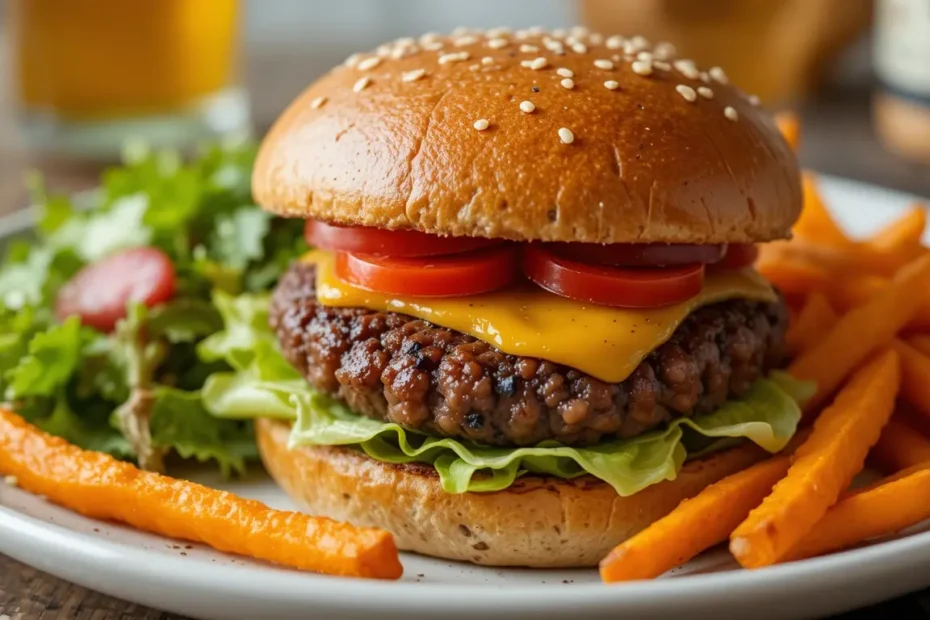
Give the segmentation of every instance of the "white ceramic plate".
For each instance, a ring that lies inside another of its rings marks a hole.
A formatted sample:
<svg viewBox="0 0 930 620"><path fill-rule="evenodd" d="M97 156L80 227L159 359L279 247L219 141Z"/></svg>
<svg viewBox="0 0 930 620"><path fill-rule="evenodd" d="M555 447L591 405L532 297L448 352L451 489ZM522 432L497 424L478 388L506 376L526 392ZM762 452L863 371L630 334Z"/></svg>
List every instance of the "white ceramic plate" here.
<svg viewBox="0 0 930 620"><path fill-rule="evenodd" d="M817 616L852 609L930 585L930 522L912 529L906 536L822 558L754 571L740 571L724 550L716 550L658 580L610 586L599 584L595 570L557 571L507 570L476 567L404 555L405 577L399 582L377 582L326 577L290 571L139 532L124 527L85 519L27 493L0 483L0 552L72 582L144 605L204 618L326 618L349 617L411 618L566 617L780 617ZM864 234L893 218L912 199L905 195L840 179L824 179L823 189L841 221L854 233ZM264 501L274 507L293 508L288 499L263 475L230 483L194 474L196 480ZM13 221L0 222L0 236L23 226L22 216Z"/></svg>

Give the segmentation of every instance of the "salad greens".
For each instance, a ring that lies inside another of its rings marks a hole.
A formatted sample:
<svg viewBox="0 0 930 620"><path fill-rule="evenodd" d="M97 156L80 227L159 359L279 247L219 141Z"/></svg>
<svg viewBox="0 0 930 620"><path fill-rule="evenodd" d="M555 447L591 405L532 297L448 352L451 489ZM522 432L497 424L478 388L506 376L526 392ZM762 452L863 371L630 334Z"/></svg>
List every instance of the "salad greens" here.
<svg viewBox="0 0 930 620"><path fill-rule="evenodd" d="M150 469L163 469L163 458L172 453L214 463L225 473L244 472L247 460L257 457L250 422L211 417L205 409L200 390L208 376L231 368L222 358L200 359L197 346L223 328L222 311L213 303L235 295L267 291L291 261L306 250L300 220L274 219L251 202L250 181L255 148L247 142L211 146L187 164L175 152L153 152L138 144L127 149L124 165L105 171L99 191L75 199L47 192L38 178L31 179L30 190L39 211L34 238L9 241L0 273L0 394L24 418L85 448L104 451L121 458L133 458ZM127 316L110 335L82 325L75 316L58 323L54 315L55 296L60 287L82 267L122 249L146 245L158 248L170 257L177 273L176 294L170 302L152 309L139 305L128 308Z"/></svg>

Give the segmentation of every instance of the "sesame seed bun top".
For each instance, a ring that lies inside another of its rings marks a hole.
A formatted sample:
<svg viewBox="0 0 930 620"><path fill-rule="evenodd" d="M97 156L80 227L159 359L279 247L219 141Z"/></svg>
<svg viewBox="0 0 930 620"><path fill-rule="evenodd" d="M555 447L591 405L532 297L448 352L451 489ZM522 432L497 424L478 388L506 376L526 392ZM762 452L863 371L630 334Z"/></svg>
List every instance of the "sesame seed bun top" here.
<svg viewBox="0 0 930 620"><path fill-rule="evenodd" d="M663 242L694 243L753 242L787 237L801 207L800 175L794 154L754 99L730 85L721 68L702 68L676 56L670 44L652 45L640 37L605 37L579 29L563 32L498 30L400 39L367 54L354 55L304 91L276 122L260 149L252 183L257 201L272 212L342 224L411 229L442 235L602 243Z"/></svg>

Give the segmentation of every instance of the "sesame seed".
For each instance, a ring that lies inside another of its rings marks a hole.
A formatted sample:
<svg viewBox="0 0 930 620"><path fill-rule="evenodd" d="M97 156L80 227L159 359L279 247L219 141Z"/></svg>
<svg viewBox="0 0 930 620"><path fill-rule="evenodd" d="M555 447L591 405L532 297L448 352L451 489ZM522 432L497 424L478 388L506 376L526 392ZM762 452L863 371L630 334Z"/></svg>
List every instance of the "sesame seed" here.
<svg viewBox="0 0 930 620"><path fill-rule="evenodd" d="M561 127L563 128L558 129L558 135L562 143L567 144L571 144L574 140L574 135L572 131L567 128Z"/></svg>
<svg viewBox="0 0 930 620"><path fill-rule="evenodd" d="M550 38L546 38L543 42L544 46L549 50L555 53L560 55L564 54L564 45L559 41Z"/></svg>
<svg viewBox="0 0 930 620"><path fill-rule="evenodd" d="M689 86L685 85L677 85L675 89L684 99L690 102L694 102L697 98L697 94L694 89Z"/></svg>
<svg viewBox="0 0 930 620"><path fill-rule="evenodd" d="M523 29L519 30L517 30L514 34L514 38L521 40L527 39L530 35L530 34L527 30Z"/></svg>
<svg viewBox="0 0 930 620"><path fill-rule="evenodd" d="M639 60L649 61L653 61L653 53L646 51L642 51L637 53L636 58Z"/></svg>
<svg viewBox="0 0 930 620"><path fill-rule="evenodd" d="M347 66L354 67L358 64L362 57L361 53L354 53L347 58L343 63Z"/></svg>
<svg viewBox="0 0 930 620"><path fill-rule="evenodd" d="M371 82L370 78L366 76L361 78L354 83L353 87L353 91L357 93L363 90L369 86Z"/></svg>
<svg viewBox="0 0 930 620"><path fill-rule="evenodd" d="M668 42L660 42L654 47L653 52L655 57L663 60L672 58L676 54L676 49L674 45Z"/></svg>
<svg viewBox="0 0 930 620"><path fill-rule="evenodd" d="M551 31L551 33L553 37L560 38L564 38L567 34L567 33L566 29L562 28L557 28Z"/></svg>
<svg viewBox="0 0 930 620"><path fill-rule="evenodd" d="M575 85L573 80L569 78L565 78L560 81L560 84L563 88L568 89L573 89Z"/></svg>
<svg viewBox="0 0 930 620"><path fill-rule="evenodd" d="M412 82L416 81L420 79L426 75L426 70L421 68L402 73L402 82Z"/></svg>
<svg viewBox="0 0 930 620"><path fill-rule="evenodd" d="M574 77L574 72L567 68L558 68L556 72L560 77L570 78Z"/></svg>
<svg viewBox="0 0 930 620"><path fill-rule="evenodd" d="M506 39L502 38L493 38L487 41L487 46L492 49L500 49L507 46L509 43Z"/></svg>
<svg viewBox="0 0 930 620"><path fill-rule="evenodd" d="M701 72L700 77L701 81L705 83L710 83L711 79L707 72Z"/></svg>
<svg viewBox="0 0 930 620"><path fill-rule="evenodd" d="M519 104L520 110L524 113L529 114L535 111L536 106L531 101L525 100Z"/></svg>
<svg viewBox="0 0 930 620"><path fill-rule="evenodd" d="M728 78L726 74L722 68L715 66L710 69L708 73L711 78L716 81L722 84L728 84Z"/></svg>
<svg viewBox="0 0 930 620"><path fill-rule="evenodd" d="M652 75L653 71L652 63L645 61L636 61L632 63L632 68L633 72L639 75L644 76Z"/></svg>
<svg viewBox="0 0 930 620"><path fill-rule="evenodd" d="M538 53L539 49L536 45L522 44L519 48L520 53Z"/></svg>
<svg viewBox="0 0 930 620"><path fill-rule="evenodd" d="M700 73L692 60L683 59L674 61L673 65L681 74L690 79L697 79L700 77Z"/></svg>
<svg viewBox="0 0 930 620"><path fill-rule="evenodd" d="M416 44L416 39L408 36L409 37L402 37L395 40L395 45L402 46L412 46Z"/></svg>
<svg viewBox="0 0 930 620"><path fill-rule="evenodd" d="M587 27L583 26L574 26L570 28L570 34L575 37L582 38L580 37L585 37L589 35L590 31Z"/></svg>
<svg viewBox="0 0 930 620"><path fill-rule="evenodd" d="M463 52L453 53L449 53L441 55L438 60L439 64L446 64L452 62L466 61L470 58L470 54L464 51Z"/></svg>
<svg viewBox="0 0 930 620"><path fill-rule="evenodd" d="M441 37L441 35L435 32L428 32L420 36L419 40L421 44L433 41L438 41Z"/></svg>
<svg viewBox="0 0 930 620"><path fill-rule="evenodd" d="M624 52L630 54L635 54L649 47L649 42L641 36L635 36L624 42Z"/></svg>
<svg viewBox="0 0 930 620"><path fill-rule="evenodd" d="M475 63L471 65L470 64L469 69L471 71L478 71L481 67L481 65L477 63Z"/></svg>
<svg viewBox="0 0 930 620"><path fill-rule="evenodd" d="M476 130L481 131L487 130L490 124L487 119L480 119L475 121L473 126Z"/></svg>
<svg viewBox="0 0 930 620"><path fill-rule="evenodd" d="M418 53L419 49L417 46L408 46L404 47L398 47L391 51L391 58L396 59L401 59L407 56L413 55Z"/></svg>
<svg viewBox="0 0 930 620"><path fill-rule="evenodd" d="M513 31L509 28L505 27L497 27L487 30L486 36L490 38L495 38L500 37L509 34Z"/></svg>
<svg viewBox="0 0 930 620"><path fill-rule="evenodd" d="M374 68L378 66L381 62L381 58L376 56L370 57L363 60L358 63L357 67L359 70L366 71Z"/></svg>
<svg viewBox="0 0 930 620"><path fill-rule="evenodd" d="M489 56L486 56L481 59L481 63L485 65L489 65L494 63L494 58Z"/></svg>
<svg viewBox="0 0 930 620"><path fill-rule="evenodd" d="M589 44L596 46L603 44L604 40L604 36L599 33L592 33L588 38Z"/></svg>
<svg viewBox="0 0 930 620"><path fill-rule="evenodd" d="M595 67L605 70L610 70L614 69L614 65L612 61L607 59L596 59L594 62Z"/></svg>
<svg viewBox="0 0 930 620"><path fill-rule="evenodd" d="M738 121L738 114L736 110L731 106L727 106L724 110L724 116L728 119L732 121Z"/></svg>
<svg viewBox="0 0 930 620"><path fill-rule="evenodd" d="M622 48L625 40L622 36L618 35L613 35L606 40L606 45L608 49L614 50Z"/></svg>
<svg viewBox="0 0 930 620"><path fill-rule="evenodd" d="M621 62L622 59L623 61L623 57L619 54L613 54L611 57L612 60L617 63Z"/></svg>
<svg viewBox="0 0 930 620"><path fill-rule="evenodd" d="M547 59L543 57L538 57L530 62L527 66L531 69L535 70L539 70L545 68L548 64Z"/></svg>
<svg viewBox="0 0 930 620"><path fill-rule="evenodd" d="M468 34L471 30L467 27L463 26L458 26L452 30L451 33L452 36L456 37Z"/></svg>
<svg viewBox="0 0 930 620"><path fill-rule="evenodd" d="M537 36L541 35L544 31L543 27L538 25L534 25L527 29L527 31L530 35Z"/></svg>
<svg viewBox="0 0 930 620"><path fill-rule="evenodd" d="M748 102L753 106L758 106L760 103L760 98L756 95L752 94L754 95L749 95L747 98Z"/></svg>
<svg viewBox="0 0 930 620"><path fill-rule="evenodd" d="M440 51L443 47L443 43L440 41L428 41L421 44L422 48L428 51Z"/></svg>
<svg viewBox="0 0 930 620"><path fill-rule="evenodd" d="M588 49L586 45L580 42L575 43L570 46L574 52L581 54L587 53Z"/></svg>
<svg viewBox="0 0 930 620"><path fill-rule="evenodd" d="M323 96L312 99L309 106L313 109L317 109L323 106L327 101L327 97Z"/></svg>
<svg viewBox="0 0 930 620"><path fill-rule="evenodd" d="M713 90L705 86L697 87L697 93L702 97L708 99L713 99L714 95Z"/></svg>
<svg viewBox="0 0 930 620"><path fill-rule="evenodd" d="M381 44L376 50L376 54L381 57L388 57L391 51L391 47L386 44Z"/></svg>
<svg viewBox="0 0 930 620"><path fill-rule="evenodd" d="M454 46L460 46L471 45L477 43L478 39L475 35L471 35L457 37L454 41Z"/></svg>
<svg viewBox="0 0 930 620"><path fill-rule="evenodd" d="M609 80L604 82L604 85L607 89L611 90L615 90L619 88L619 84L617 81L613 80Z"/></svg>
<svg viewBox="0 0 930 620"><path fill-rule="evenodd" d="M667 62L661 60L657 60L652 63L654 68L665 71L671 70L672 66Z"/></svg>
<svg viewBox="0 0 930 620"><path fill-rule="evenodd" d="M3 478L3 479L6 484L10 486L18 486L18 482L19 482L17 477L13 475L8 475Z"/></svg>

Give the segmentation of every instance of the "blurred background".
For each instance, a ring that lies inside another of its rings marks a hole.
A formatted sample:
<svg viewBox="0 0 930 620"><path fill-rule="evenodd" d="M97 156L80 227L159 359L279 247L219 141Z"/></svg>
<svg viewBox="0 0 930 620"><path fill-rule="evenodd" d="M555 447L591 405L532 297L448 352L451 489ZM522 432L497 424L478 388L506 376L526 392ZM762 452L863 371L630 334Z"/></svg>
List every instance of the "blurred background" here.
<svg viewBox="0 0 930 620"><path fill-rule="evenodd" d="M186 149L202 140L247 135L260 137L288 102L314 79L352 53L401 36L465 27L564 27L580 23L602 33L641 34L654 41L671 40L682 54L706 65L720 64L743 90L758 94L767 107L796 110L803 121L802 163L811 168L930 196L930 0L447 0L0 0L0 213L25 206L24 172L39 168L58 189L79 189L93 184L100 167L116 159L126 138L139 138L155 144Z"/></svg>

